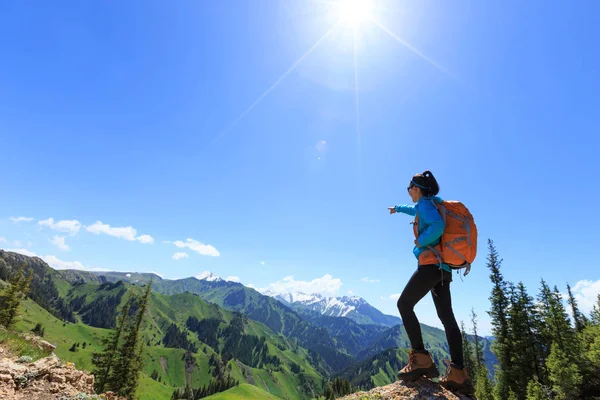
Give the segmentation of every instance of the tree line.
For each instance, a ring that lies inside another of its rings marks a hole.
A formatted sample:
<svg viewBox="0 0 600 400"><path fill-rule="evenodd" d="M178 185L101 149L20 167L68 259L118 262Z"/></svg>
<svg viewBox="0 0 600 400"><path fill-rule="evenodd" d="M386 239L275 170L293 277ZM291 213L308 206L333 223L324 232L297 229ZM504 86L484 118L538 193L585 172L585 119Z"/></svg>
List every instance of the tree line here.
<svg viewBox="0 0 600 400"><path fill-rule="evenodd" d="M471 316L474 343L463 340L465 363L474 380L476 397L480 400L534 400L550 399L561 400L600 397L600 295L589 317L581 312L569 284L565 285L568 293L564 296L555 285L552 289L542 278L536 298L530 295L522 282L514 283L505 279L501 271L502 261L492 240L488 240L487 266L493 287L490 296L491 308L488 312L491 318L493 337L492 350L498 361L492 380L483 359L482 347L477 335L477 316L473 310ZM463 339L467 338L463 325ZM562 301L566 296L566 304Z"/></svg>

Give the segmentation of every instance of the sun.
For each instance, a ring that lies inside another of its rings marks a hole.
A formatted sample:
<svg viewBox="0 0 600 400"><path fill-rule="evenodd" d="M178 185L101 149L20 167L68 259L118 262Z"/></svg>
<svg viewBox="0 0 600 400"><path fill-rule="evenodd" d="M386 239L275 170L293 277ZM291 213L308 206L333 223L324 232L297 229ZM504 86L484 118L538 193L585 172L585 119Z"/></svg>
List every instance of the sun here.
<svg viewBox="0 0 600 400"><path fill-rule="evenodd" d="M359 25L367 21L371 18L372 5L372 1L368 0L339 0L337 4L338 12L342 21L347 24L355 26Z"/></svg>

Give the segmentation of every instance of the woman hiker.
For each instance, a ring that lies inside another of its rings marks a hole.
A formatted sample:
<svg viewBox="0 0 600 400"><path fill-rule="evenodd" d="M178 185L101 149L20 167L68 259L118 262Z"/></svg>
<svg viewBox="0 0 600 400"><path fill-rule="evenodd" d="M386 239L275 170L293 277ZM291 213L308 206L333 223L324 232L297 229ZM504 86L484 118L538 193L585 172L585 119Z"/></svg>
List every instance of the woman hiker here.
<svg viewBox="0 0 600 400"><path fill-rule="evenodd" d="M432 251L424 251L431 247L435 248L439 243L445 227L445 223L434 203L441 204L443 199L436 197L439 191L439 185L430 170L413 177L407 189L410 196L415 205L399 205L389 208L390 214L402 213L417 217L418 224L415 233L416 238L413 252L418 260L417 269L408 282L397 302L398 309L411 344L408 364L398 374L398 380L412 381L422 376L429 378L439 377L439 373L429 353L424 346L420 326L414 311L415 305L431 290L438 317L444 326L452 360L447 369L446 375L440 379L440 384L446 388L464 391L472 391L472 385L463 361L462 336L453 313L451 302L450 285L452 278L451 270L448 265L440 262Z"/></svg>

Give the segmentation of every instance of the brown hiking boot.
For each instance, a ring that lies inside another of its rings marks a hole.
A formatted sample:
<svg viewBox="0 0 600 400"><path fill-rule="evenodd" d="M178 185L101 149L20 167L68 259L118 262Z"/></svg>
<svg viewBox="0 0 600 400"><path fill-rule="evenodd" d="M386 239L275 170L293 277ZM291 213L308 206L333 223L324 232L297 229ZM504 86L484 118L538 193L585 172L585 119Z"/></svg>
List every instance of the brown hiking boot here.
<svg viewBox="0 0 600 400"><path fill-rule="evenodd" d="M417 353L412 349L409 354L409 360L407 365L403 369L398 372L398 379L403 380L412 381L424 376L428 378L434 378L439 376L439 373L430 355L430 354Z"/></svg>
<svg viewBox="0 0 600 400"><path fill-rule="evenodd" d="M468 372L466 368L461 369L457 368L454 364L449 364L447 367L446 375L439 380L440 385L450 390L456 390L468 395L471 395L473 392L472 382L468 375Z"/></svg>

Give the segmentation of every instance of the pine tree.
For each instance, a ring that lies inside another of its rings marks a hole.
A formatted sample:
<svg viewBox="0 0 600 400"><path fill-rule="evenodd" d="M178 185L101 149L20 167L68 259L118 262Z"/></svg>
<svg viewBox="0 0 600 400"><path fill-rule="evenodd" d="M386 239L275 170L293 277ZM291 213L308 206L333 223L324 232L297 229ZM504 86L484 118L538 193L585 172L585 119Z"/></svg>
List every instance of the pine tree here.
<svg viewBox="0 0 600 400"><path fill-rule="evenodd" d="M598 294L596 306L595 304L590 315L591 319L591 321L590 321L592 325L600 325L600 294Z"/></svg>
<svg viewBox="0 0 600 400"><path fill-rule="evenodd" d="M124 334L124 339L120 349L119 356L114 368L111 390L120 395L127 398L133 398L139 382L139 377L142 364L142 351L143 343L141 339L141 330L143 319L147 309L152 282L150 282L146 287L141 298L137 299L137 311L133 319L133 323L128 326Z"/></svg>
<svg viewBox="0 0 600 400"><path fill-rule="evenodd" d="M497 356L499 363L499 373L497 373L498 380L495 389L495 391L500 399L506 399L509 395L511 380L510 372L511 364L511 348L507 310L509 306L509 301L507 293L507 285L500 271L502 261L491 239L488 239L488 246L489 252L487 260L487 266L490 270L490 278L493 284L492 292L490 297L491 309L488 313L492 319L493 332L495 340L492 346L492 350Z"/></svg>
<svg viewBox="0 0 600 400"><path fill-rule="evenodd" d="M0 296L0 324L8 329L12 328L16 322L17 318L19 314L22 301L29 291L29 287L32 279L32 271L30 268L27 277L25 274L26 263L23 263L19 269L12 275L8 283L8 285Z"/></svg>
<svg viewBox="0 0 600 400"><path fill-rule="evenodd" d="M34 328L30 330L30 331L38 336L43 337L45 332L45 329L42 324L38 322Z"/></svg>
<svg viewBox="0 0 600 400"><path fill-rule="evenodd" d="M461 330L462 334L464 367L467 369L468 373L472 373L472 379L475 385L476 375L474 374L475 368L475 363L472 344L468 339L468 337L464 327L464 324L461 320Z"/></svg>
<svg viewBox="0 0 600 400"><path fill-rule="evenodd" d="M590 342L587 354L588 358L595 369L600 370L600 326L593 326L586 329L589 330Z"/></svg>
<svg viewBox="0 0 600 400"><path fill-rule="evenodd" d="M511 389L518 398L526 398L527 383L535 377L539 379L538 356L536 350L539 346L536 338L532 315L533 306L531 297L529 297L522 282L515 288L511 283L510 288L510 301L511 305L509 311L510 339L512 350L511 374L512 378L511 385Z"/></svg>
<svg viewBox="0 0 600 400"><path fill-rule="evenodd" d="M551 349L547 362L550 375L550 379L556 400L564 400L577 398L579 394L582 377L579 372L577 365L572 362L561 348L558 343L553 343Z"/></svg>
<svg viewBox="0 0 600 400"><path fill-rule="evenodd" d="M480 369L481 369L482 365L485 365L485 361L483 353L483 345L480 341L478 336L477 323L477 315L475 312L474 308L472 308L471 313L471 321L473 329L474 343L474 353L475 369L472 373L477 376Z"/></svg>
<svg viewBox="0 0 600 400"><path fill-rule="evenodd" d="M587 324L587 318L579 310L576 300L573 295L570 286L567 282L568 299L568 303L571 308L572 312L573 319L576 331L581 333Z"/></svg>
<svg viewBox="0 0 600 400"><path fill-rule="evenodd" d="M549 397L545 394L543 389L539 381L532 379L534 380L530 380L527 386L527 395L526 400L545 400Z"/></svg>
<svg viewBox="0 0 600 400"><path fill-rule="evenodd" d="M489 372L485 364L481 364L477 371L476 381L475 386L475 395L478 400L494 400L494 396L493 394L494 388L489 378Z"/></svg>
<svg viewBox="0 0 600 400"><path fill-rule="evenodd" d="M113 369L117 361L119 345L123 336L123 332L127 325L129 320L129 314L132 301L132 297L128 297L121 310L115 330L111 332L109 336L103 340L103 351L93 354L92 359L92 363L95 367L93 373L95 376L95 388L96 392L100 393L104 392L107 387L114 387L118 386L111 381Z"/></svg>

